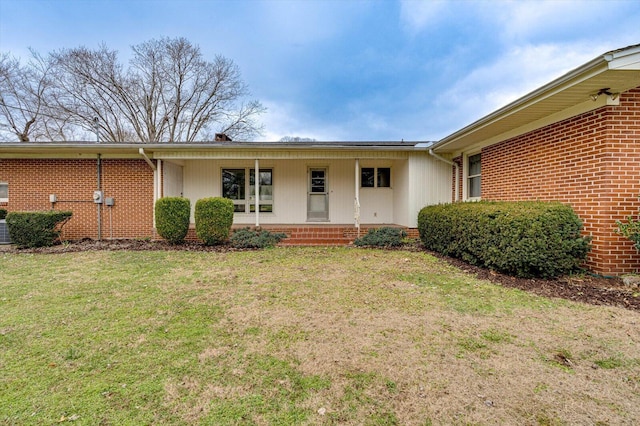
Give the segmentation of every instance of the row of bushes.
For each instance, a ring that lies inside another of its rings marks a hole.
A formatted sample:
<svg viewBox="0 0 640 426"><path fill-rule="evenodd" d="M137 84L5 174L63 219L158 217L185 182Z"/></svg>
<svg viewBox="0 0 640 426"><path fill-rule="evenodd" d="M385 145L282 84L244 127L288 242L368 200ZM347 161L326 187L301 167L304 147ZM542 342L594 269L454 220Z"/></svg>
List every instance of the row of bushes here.
<svg viewBox="0 0 640 426"><path fill-rule="evenodd" d="M200 199L196 202L194 215L196 234L206 245L218 245L228 241L233 221L234 206L230 199L218 197ZM183 244L189 229L191 205L189 199L178 197L166 197L158 200L155 206L156 228L160 236L172 244ZM254 231L247 228L235 231L230 240L232 246L239 248L263 248L273 246L287 236L281 233L271 233L267 231Z"/></svg>
<svg viewBox="0 0 640 426"><path fill-rule="evenodd" d="M6 215L6 222L8 226L10 241L19 248L30 248L51 246L59 238L62 226L72 217L72 211L48 211L44 212L11 212Z"/></svg>
<svg viewBox="0 0 640 426"><path fill-rule="evenodd" d="M476 203L463 203L429 206L422 209L418 217L418 227L421 240L426 248L452 257L459 258L469 263L520 277L555 277L577 270L585 260L589 249L590 238L581 236L582 223L571 207L559 203L537 202L480 202Z"/></svg>

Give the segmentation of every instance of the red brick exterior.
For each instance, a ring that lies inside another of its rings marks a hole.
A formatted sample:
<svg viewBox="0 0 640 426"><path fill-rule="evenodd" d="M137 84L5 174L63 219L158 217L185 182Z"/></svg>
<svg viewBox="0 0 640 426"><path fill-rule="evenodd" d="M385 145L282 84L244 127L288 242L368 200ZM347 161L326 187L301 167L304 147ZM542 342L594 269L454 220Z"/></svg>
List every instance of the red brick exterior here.
<svg viewBox="0 0 640 426"><path fill-rule="evenodd" d="M101 159L101 182L105 197L113 197L115 202L113 207L96 204L92 200L93 191L97 189L97 159L0 159L0 181L9 183L9 202L1 206L9 211L69 210L73 212L72 219L64 225L61 237L65 239L98 238L98 205L101 211L101 230L102 238L137 238L154 236L153 219L153 170L142 160ZM49 202L49 194L56 194L58 201L54 204Z"/></svg>
<svg viewBox="0 0 640 426"><path fill-rule="evenodd" d="M622 220L630 215L637 215L640 208L640 101L640 87L622 94L619 106L606 106L484 148L482 152L482 200L555 200L570 204L584 222L584 233L593 237L592 246L587 266L596 272L604 274L620 274L640 271L640 257L630 241L614 232L616 220Z"/></svg>

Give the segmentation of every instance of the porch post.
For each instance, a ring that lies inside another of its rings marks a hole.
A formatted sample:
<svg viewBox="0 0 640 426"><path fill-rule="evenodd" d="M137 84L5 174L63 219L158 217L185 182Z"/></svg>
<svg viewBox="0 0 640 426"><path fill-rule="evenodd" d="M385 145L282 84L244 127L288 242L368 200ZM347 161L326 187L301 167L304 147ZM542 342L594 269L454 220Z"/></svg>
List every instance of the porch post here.
<svg viewBox="0 0 640 426"><path fill-rule="evenodd" d="M259 164L259 159L256 158L255 161L254 184L255 192L255 225L257 229L260 225L259 218L259 212L260 184L260 180L259 175L260 177Z"/></svg>
<svg viewBox="0 0 640 426"><path fill-rule="evenodd" d="M359 239L360 233L360 207L359 192L360 186L359 182L360 176L359 169L360 171L359 159L355 158L355 191L354 212L354 216L355 224L357 231L357 236Z"/></svg>

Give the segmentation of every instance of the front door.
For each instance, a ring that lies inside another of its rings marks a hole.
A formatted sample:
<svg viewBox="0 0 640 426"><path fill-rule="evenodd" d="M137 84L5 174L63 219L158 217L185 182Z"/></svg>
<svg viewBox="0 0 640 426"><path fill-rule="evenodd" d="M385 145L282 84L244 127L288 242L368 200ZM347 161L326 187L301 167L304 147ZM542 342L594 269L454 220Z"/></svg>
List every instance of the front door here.
<svg viewBox="0 0 640 426"><path fill-rule="evenodd" d="M326 168L310 168L308 174L308 206L307 221L328 221L328 193L327 170Z"/></svg>

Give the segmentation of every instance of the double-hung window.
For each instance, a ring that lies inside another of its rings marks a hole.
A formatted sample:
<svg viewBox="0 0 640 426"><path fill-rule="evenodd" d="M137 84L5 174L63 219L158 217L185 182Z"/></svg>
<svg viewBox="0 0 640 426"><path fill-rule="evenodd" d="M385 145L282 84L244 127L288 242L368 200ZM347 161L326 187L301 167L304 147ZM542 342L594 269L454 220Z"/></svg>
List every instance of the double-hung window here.
<svg viewBox="0 0 640 426"><path fill-rule="evenodd" d="M255 184L256 180L255 173L255 169L243 168L236 169L222 169L222 196L232 200L234 204L234 211L240 213L255 212L255 195L256 197ZM273 212L273 169L260 169L258 174L259 192L259 212Z"/></svg>
<svg viewBox="0 0 640 426"><path fill-rule="evenodd" d="M361 187L365 188L369 187L374 188L391 188L391 175L390 168L386 167L366 168L361 168Z"/></svg>
<svg viewBox="0 0 640 426"><path fill-rule="evenodd" d="M468 198L481 198L481 154L476 154L468 157L468 181L467 194Z"/></svg>
<svg viewBox="0 0 640 426"><path fill-rule="evenodd" d="M0 202L6 203L7 201L8 203L8 183L4 182L0 182Z"/></svg>

